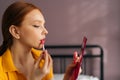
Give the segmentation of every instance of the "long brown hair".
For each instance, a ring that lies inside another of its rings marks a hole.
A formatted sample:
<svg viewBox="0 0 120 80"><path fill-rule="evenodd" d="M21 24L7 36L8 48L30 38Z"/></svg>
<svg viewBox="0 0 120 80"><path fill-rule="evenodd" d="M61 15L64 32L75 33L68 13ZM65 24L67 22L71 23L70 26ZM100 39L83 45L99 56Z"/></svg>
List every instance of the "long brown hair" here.
<svg viewBox="0 0 120 80"><path fill-rule="evenodd" d="M0 56L3 55L3 54L6 50L8 48L12 45L13 41L12 38L13 40L13 38L9 31L9 27L12 25L20 26L26 14L33 10L34 9L39 9L41 13L41 10L32 4L31 3L27 3L22 1L23 2L19 1L17 2L16 2L10 5L5 11L3 15L2 22L2 28L3 42L0 48Z"/></svg>

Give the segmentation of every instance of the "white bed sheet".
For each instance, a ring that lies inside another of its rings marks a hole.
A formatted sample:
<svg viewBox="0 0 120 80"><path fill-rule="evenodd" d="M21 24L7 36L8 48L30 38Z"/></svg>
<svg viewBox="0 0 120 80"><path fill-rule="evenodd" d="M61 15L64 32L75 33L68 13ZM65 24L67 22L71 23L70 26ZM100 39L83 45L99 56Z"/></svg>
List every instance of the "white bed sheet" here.
<svg viewBox="0 0 120 80"><path fill-rule="evenodd" d="M80 75L77 80L100 80L96 77L85 75ZM63 80L64 74L54 74L54 80Z"/></svg>

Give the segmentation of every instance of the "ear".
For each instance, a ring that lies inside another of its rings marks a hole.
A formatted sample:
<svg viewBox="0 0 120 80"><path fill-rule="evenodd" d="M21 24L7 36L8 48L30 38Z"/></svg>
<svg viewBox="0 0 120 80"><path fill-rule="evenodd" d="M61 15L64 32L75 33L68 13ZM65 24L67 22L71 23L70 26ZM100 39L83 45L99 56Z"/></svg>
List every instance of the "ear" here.
<svg viewBox="0 0 120 80"><path fill-rule="evenodd" d="M19 28L14 25L12 25L9 27L9 31L14 38L19 39L20 39L19 30Z"/></svg>

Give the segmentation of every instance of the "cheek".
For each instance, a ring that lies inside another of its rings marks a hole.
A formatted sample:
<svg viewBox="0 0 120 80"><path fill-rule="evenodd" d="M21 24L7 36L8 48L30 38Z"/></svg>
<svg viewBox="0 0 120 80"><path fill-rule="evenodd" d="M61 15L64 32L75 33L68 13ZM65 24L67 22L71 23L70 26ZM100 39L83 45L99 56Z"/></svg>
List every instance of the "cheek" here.
<svg viewBox="0 0 120 80"><path fill-rule="evenodd" d="M34 29L24 29L21 34L21 39L25 41L26 42L32 43L36 43L37 42L38 43L41 38L41 31L33 28Z"/></svg>
<svg viewBox="0 0 120 80"><path fill-rule="evenodd" d="M26 31L22 33L21 38L27 38L31 40L38 38L38 36L37 32L36 32L32 30L30 31L26 30Z"/></svg>

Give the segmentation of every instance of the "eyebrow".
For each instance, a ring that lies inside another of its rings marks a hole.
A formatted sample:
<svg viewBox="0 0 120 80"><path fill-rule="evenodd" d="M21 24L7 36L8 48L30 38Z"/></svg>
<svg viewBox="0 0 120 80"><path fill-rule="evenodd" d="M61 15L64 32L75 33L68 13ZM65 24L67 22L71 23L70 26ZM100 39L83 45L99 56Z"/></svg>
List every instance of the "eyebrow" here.
<svg viewBox="0 0 120 80"><path fill-rule="evenodd" d="M40 20L33 20L33 22L37 22L45 24L45 22Z"/></svg>

